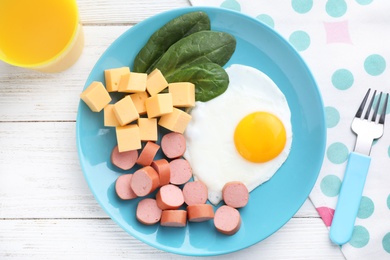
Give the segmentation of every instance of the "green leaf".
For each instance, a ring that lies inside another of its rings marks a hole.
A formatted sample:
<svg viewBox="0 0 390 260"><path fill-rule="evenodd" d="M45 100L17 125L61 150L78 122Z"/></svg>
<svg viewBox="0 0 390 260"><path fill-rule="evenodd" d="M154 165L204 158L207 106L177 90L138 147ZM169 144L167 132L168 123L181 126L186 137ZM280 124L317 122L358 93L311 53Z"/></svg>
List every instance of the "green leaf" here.
<svg viewBox="0 0 390 260"><path fill-rule="evenodd" d="M176 71L195 64L206 63L215 63L221 66L225 65L235 51L236 41L233 36L225 32L205 31L200 31L192 34L178 41L170 47L152 69L157 68L162 72L165 77L168 77Z"/></svg>
<svg viewBox="0 0 390 260"><path fill-rule="evenodd" d="M151 71L149 68L155 64L170 46L184 37L199 31L206 30L210 30L210 20L207 14L203 12L191 12L180 16L172 20L153 33L146 44L137 55L134 61L133 72L142 72Z"/></svg>
<svg viewBox="0 0 390 260"><path fill-rule="evenodd" d="M213 63L201 63L192 65L180 70L176 70L174 73L170 74L167 78L168 82L190 82L195 84L195 97L196 101L201 101L205 102L210 100L216 97L225 92L227 88L229 83L229 79L228 75L224 69L220 65Z"/></svg>

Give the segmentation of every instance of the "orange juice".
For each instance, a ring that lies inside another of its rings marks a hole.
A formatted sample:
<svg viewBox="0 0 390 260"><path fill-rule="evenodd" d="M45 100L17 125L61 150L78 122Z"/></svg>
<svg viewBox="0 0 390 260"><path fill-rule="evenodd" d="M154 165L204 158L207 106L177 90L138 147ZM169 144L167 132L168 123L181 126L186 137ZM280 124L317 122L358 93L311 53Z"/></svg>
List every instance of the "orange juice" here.
<svg viewBox="0 0 390 260"><path fill-rule="evenodd" d="M57 60L67 52L69 48L75 44L76 37L80 30L76 0L0 0L0 59L10 64L23 67L32 68L37 68L46 67ZM78 58L80 50L76 54L70 55L75 57L69 57L73 60Z"/></svg>

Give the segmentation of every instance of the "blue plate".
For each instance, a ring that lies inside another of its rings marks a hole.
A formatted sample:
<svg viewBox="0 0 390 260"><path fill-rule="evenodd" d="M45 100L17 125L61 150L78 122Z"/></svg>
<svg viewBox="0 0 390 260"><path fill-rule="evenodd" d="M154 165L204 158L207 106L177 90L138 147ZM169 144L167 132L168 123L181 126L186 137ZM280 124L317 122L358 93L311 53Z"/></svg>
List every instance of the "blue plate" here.
<svg viewBox="0 0 390 260"><path fill-rule="evenodd" d="M140 224L135 217L135 211L138 200L124 201L117 198L114 188L115 179L125 172L114 168L110 162L110 153L116 143L115 129L103 127L103 113L93 113L84 103L80 101L77 118L77 141L79 158L84 175L93 194L102 207L115 222L134 237L156 248L177 254L203 256L225 254L245 248L265 239L283 226L298 210L307 198L318 176L324 156L326 137L325 119L322 100L313 76L304 62L287 41L270 28L256 20L240 13L218 8L190 7L169 11L152 17L131 28L122 35L108 48L95 65L86 82L85 87L93 81L104 81L104 69L125 66L132 66L134 58L153 32L170 20L187 12L200 10L206 12L211 20L212 29L230 33L236 37L237 41L236 51L227 65L238 63L254 67L266 73L279 87L286 97L291 109L293 136L292 148L289 157L271 180L251 191L249 204L240 210L242 221L241 229L234 236L226 236L216 232L212 221L200 223L190 223L184 228L168 228L157 225L147 226Z"/></svg>

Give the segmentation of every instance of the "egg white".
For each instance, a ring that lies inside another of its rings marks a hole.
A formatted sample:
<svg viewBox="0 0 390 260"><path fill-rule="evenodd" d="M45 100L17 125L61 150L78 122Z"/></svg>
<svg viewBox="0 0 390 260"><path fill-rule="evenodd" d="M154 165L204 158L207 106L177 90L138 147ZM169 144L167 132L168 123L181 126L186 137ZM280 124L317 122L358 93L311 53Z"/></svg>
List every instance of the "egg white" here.
<svg viewBox="0 0 390 260"><path fill-rule="evenodd" d="M218 204L222 198L222 189L225 183L232 181L242 181L250 191L271 178L288 157L292 142L291 113L286 98L273 81L264 73L252 67L235 64L226 69L230 82L227 90L221 95L207 102L196 102L195 108L191 111L192 118L185 132L187 147L184 157L190 162L195 179L204 182L208 188L209 194L208 198L211 203ZM249 114L257 111L265 111L276 115L282 122L286 130L286 144L283 150L276 158L264 163L253 163L243 158L237 151L234 144L234 131L240 120Z"/></svg>

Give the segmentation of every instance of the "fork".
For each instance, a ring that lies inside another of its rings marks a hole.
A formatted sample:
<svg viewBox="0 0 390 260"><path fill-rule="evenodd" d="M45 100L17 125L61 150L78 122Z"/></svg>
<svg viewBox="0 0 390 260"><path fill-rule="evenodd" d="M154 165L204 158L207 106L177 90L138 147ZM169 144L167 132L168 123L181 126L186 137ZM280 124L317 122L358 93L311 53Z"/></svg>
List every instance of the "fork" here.
<svg viewBox="0 0 390 260"><path fill-rule="evenodd" d="M332 223L330 229L330 238L335 244L342 245L348 242L352 235L356 218L359 208L363 190L371 160L370 154L373 141L380 138L383 134L388 100L390 94L385 94L385 100L378 119L378 112L381 105L382 91L372 112L376 95L376 89L367 107L366 105L371 89L368 90L360 105L352 122L351 127L352 131L357 134L357 138L354 151L350 153L339 196Z"/></svg>

